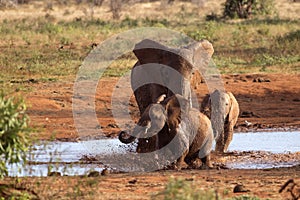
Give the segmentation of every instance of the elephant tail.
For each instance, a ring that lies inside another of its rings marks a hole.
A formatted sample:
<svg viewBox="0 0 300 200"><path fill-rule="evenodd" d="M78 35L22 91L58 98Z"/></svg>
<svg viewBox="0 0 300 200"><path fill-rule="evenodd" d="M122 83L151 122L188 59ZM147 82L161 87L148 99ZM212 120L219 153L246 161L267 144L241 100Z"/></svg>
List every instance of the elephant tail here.
<svg viewBox="0 0 300 200"><path fill-rule="evenodd" d="M133 142L136 138L136 137L130 135L128 138L128 134L124 131L121 131L119 134L118 139L123 143L128 144Z"/></svg>

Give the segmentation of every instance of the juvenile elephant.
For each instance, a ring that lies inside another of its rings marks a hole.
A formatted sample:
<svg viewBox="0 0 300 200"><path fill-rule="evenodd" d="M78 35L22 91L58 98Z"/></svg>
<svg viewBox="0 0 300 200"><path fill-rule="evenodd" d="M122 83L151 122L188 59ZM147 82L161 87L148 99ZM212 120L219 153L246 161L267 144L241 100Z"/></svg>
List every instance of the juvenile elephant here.
<svg viewBox="0 0 300 200"><path fill-rule="evenodd" d="M156 148L159 149L163 147L168 148L173 152L178 151L182 152L181 156L177 160L176 166L179 170L188 163L190 163L197 158L201 159L202 163L208 167L212 167L210 160L210 154L214 138L211 123L207 116L203 114L196 109L191 107L189 101L180 95L177 94L163 100L161 96L157 102L149 105L145 110L138 122L138 124L133 131L133 135L139 136L148 134L155 135L156 141ZM158 138L157 132L165 134L163 137ZM168 145L172 140L176 140L175 145ZM135 140L134 136L130 136L131 141ZM160 131L164 128L166 131L162 132ZM163 138L163 141L157 141L157 140Z"/></svg>
<svg viewBox="0 0 300 200"><path fill-rule="evenodd" d="M157 42L147 39L145 39L136 45L133 51L138 59L138 61L133 68L131 72L131 86L134 92L134 95L138 105L141 116L147 107L151 104L155 102L160 95L165 94L167 98L175 94L179 94L190 101L192 100L190 83L195 67L196 63L201 65L201 69L205 69L209 62L214 50L212 44L205 40L199 42L195 42L185 47L182 47L178 49L169 48ZM140 138L138 140L137 152L142 153L156 151L155 137L150 137ZM130 142L131 137L126 139L126 135L123 130L119 135L120 141L125 143ZM158 133L157 137L163 142L165 135L166 128L164 128Z"/></svg>
<svg viewBox="0 0 300 200"><path fill-rule="evenodd" d="M206 95L203 100L201 106L200 111L210 118L214 132L214 136L216 140L216 145L215 150L222 153L226 152L231 141L233 137L233 130L238 118L239 114L239 106L237 100L231 92L225 92L216 90L210 95Z"/></svg>

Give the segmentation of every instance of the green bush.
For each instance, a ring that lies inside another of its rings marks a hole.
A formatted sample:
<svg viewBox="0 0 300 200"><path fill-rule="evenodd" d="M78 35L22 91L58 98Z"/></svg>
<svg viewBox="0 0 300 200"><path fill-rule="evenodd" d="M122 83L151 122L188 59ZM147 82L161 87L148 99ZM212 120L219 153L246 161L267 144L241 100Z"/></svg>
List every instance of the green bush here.
<svg viewBox="0 0 300 200"><path fill-rule="evenodd" d="M12 97L7 99L3 93L0 96L0 159L0 179L8 173L6 164L25 163L26 159L26 154L29 144L29 134L30 130L28 127L28 123L29 119L25 112L26 110L26 106L23 99L16 99Z"/></svg>
<svg viewBox="0 0 300 200"><path fill-rule="evenodd" d="M272 43L271 50L273 54L277 54L279 53L285 55L293 55L298 57L299 60L300 58L300 49L299 45L300 39L300 30L295 30L297 31L292 31L282 36L278 36L275 41L273 45ZM280 52L277 51L280 50Z"/></svg>
<svg viewBox="0 0 300 200"><path fill-rule="evenodd" d="M266 15L271 14L274 10L274 1L272 0L226 0L224 7L223 16L223 17L236 18L248 18L252 16L253 15Z"/></svg>

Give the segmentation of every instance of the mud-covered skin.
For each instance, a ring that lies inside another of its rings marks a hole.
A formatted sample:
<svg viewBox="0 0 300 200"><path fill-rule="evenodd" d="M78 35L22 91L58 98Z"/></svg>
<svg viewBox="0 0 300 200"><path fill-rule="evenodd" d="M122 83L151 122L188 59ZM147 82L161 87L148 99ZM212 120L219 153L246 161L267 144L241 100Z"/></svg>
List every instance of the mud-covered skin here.
<svg viewBox="0 0 300 200"><path fill-rule="evenodd" d="M175 168L180 169L187 166L186 162L191 164L195 159L200 158L207 167L212 167L209 156L211 151L214 138L211 123L207 116L201 113L196 109L191 107L189 101L180 95L174 95L161 102L151 104L147 107L138 122L138 127L134 128L133 135L139 135L139 136L147 134L155 135L155 145L156 149L164 148L168 148L175 154L180 153ZM165 135L157 135L158 132L162 134L161 128L164 130ZM172 141L172 145L167 147L164 146Z"/></svg>
<svg viewBox="0 0 300 200"><path fill-rule="evenodd" d="M201 106L200 111L206 115L210 118L214 130L214 134L216 141L216 151L222 153L226 152L231 141L233 136L233 130L236 123L239 115L239 105L234 95L230 92L224 92L216 90L210 95L206 95L203 100Z"/></svg>
<svg viewBox="0 0 300 200"><path fill-rule="evenodd" d="M201 82L201 77L197 76L193 77L193 74L199 75L199 73L194 73L196 62L204 70L209 62L214 51L212 44L205 40L193 43L187 46L176 49L169 48L154 41L146 39L137 44L136 45L133 51L138 59L138 61L133 68L131 72L131 86L140 111L140 115L145 112L145 109L151 104L156 102L156 100L160 95L165 94L167 98L175 94L173 93L179 94L190 101L191 101L191 91L190 82L194 83L193 88ZM155 151L157 146L156 143L156 139L161 140L161 144L165 143L163 138L166 134L166 129L162 129L156 137L140 138L138 140L137 152L142 153ZM160 82L164 85L153 83L140 85L139 83L143 83L144 77L147 77L154 82ZM152 69L158 66L158 65L168 67L153 73ZM175 76L172 74L172 70L177 71L180 76ZM171 91L167 86L172 85L173 90ZM121 136L126 136L122 132ZM171 67L171 71L167 69Z"/></svg>

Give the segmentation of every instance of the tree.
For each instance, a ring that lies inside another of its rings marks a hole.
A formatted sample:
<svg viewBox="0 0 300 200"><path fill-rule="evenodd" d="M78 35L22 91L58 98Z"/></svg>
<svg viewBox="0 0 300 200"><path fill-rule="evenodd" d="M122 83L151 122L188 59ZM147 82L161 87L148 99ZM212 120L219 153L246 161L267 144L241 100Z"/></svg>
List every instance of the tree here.
<svg viewBox="0 0 300 200"><path fill-rule="evenodd" d="M273 9L273 4L274 4L273 0L226 0L223 15L224 17L235 18L248 18L252 16L253 15L260 15L271 14Z"/></svg>
<svg viewBox="0 0 300 200"><path fill-rule="evenodd" d="M30 143L29 138L30 129L28 128L28 124L29 118L26 113L26 106L23 99L8 98L5 97L4 94L0 94L0 178L8 174L7 164L21 163L25 163L26 159L26 154Z"/></svg>

